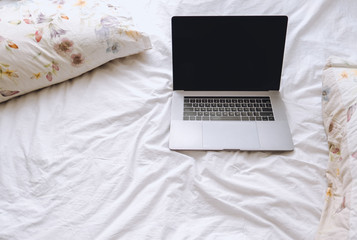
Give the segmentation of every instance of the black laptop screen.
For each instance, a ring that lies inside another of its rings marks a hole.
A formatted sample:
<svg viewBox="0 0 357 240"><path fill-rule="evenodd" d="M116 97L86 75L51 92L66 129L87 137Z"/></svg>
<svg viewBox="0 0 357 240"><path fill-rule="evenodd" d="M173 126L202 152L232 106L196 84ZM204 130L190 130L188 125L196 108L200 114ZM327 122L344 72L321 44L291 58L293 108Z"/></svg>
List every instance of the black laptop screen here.
<svg viewBox="0 0 357 240"><path fill-rule="evenodd" d="M197 91L254 91L279 90L283 59L287 25L287 16L235 16L195 17L181 16L172 18L173 76L174 90Z"/></svg>

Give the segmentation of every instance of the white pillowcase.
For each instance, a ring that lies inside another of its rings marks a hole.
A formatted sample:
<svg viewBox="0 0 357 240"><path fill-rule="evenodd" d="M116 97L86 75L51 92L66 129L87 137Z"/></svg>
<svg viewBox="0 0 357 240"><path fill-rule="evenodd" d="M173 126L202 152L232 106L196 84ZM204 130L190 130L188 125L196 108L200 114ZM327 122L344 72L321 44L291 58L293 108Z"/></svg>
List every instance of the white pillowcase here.
<svg viewBox="0 0 357 240"><path fill-rule="evenodd" d="M139 31L133 24L131 17L114 0L90 1L79 0L75 1L59 0L44 1L38 0L11 1L13 2L0 7L0 102L4 101L23 94L76 77L113 59L135 54L151 48L150 38L144 33Z"/></svg>

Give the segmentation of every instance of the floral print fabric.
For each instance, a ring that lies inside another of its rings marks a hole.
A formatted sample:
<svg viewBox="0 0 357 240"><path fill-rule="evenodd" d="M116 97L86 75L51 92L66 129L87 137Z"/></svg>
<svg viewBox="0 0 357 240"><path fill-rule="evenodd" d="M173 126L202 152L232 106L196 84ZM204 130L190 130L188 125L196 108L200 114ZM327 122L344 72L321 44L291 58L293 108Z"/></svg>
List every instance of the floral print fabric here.
<svg viewBox="0 0 357 240"><path fill-rule="evenodd" d="M0 8L0 102L5 101L13 97L41 88L73 78L102 64L113 59L138 53L151 47L150 41L147 35L139 31L135 28L129 15L113 0L96 1L72 0L49 0L45 1L35 0L20 0L11 2Z"/></svg>
<svg viewBox="0 0 357 240"><path fill-rule="evenodd" d="M357 170L357 114L356 110L357 106L357 63L350 62L339 58L330 58L329 62L324 72L324 76L322 90L322 104L324 125L329 147L329 161L326 175L328 182L328 187L326 191L326 199L316 239L357 239L357 215L354 210L357 206L357 186L356 182Z"/></svg>

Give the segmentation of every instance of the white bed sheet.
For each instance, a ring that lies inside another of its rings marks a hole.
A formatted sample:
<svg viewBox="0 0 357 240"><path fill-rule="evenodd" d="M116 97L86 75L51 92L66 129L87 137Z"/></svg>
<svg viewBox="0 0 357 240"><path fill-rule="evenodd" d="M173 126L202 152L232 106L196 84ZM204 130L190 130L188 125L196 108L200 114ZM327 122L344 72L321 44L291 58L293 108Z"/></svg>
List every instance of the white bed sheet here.
<svg viewBox="0 0 357 240"><path fill-rule="evenodd" d="M316 233L325 197L326 181L325 174L328 158L328 148L321 117L321 83L322 69L329 55L347 57L356 52L357 4L354 0L337 1L329 0L304 1L298 0L287 1L281 0L264 1L258 0L199 0L195 1L177 0L168 1L160 0L126 0L122 3L131 11L134 19L151 37L153 48L141 54L110 62L73 80L0 104L0 239L219 239L313 239ZM287 153L216 151L169 151L168 143L172 81L170 19L172 15L257 15L262 14L283 14L289 16L289 23L281 88L296 149Z"/></svg>

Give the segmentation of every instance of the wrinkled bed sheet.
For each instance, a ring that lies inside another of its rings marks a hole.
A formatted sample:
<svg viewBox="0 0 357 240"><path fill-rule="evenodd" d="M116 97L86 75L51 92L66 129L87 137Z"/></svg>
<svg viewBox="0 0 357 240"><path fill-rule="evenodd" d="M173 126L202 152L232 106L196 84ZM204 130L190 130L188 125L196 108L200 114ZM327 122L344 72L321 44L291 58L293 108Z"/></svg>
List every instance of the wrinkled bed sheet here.
<svg viewBox="0 0 357 240"><path fill-rule="evenodd" d="M141 54L112 61L73 80L0 104L0 239L179 239L313 239L316 233L325 199L326 181L325 173L328 159L328 148L321 117L321 79L323 66L330 55L349 57L357 50L356 38L357 24L356 16L357 4L354 0L285 1L235 0L214 1L158 0L123 1L139 26L150 35L153 48ZM168 149L172 79L170 20L172 15L257 15L262 14L283 14L289 16L289 22L281 89L296 150L287 153L216 151L172 151Z"/></svg>

